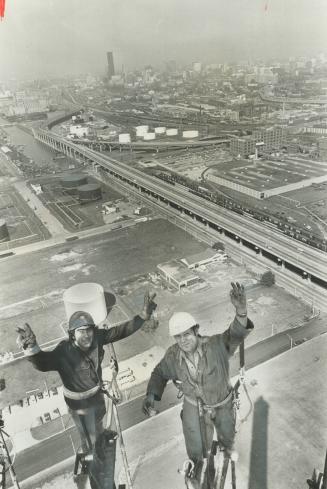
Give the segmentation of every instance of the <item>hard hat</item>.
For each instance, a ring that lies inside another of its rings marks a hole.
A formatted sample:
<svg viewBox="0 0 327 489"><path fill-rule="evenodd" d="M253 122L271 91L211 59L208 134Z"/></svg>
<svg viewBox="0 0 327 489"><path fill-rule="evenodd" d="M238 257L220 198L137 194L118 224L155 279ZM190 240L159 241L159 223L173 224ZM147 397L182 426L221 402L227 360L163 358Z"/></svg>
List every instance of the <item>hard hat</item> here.
<svg viewBox="0 0 327 489"><path fill-rule="evenodd" d="M190 314L186 312L177 312L172 315L172 316L169 321L169 334L170 336L174 336L182 333L186 331L196 325L197 325L197 322L194 317Z"/></svg>
<svg viewBox="0 0 327 489"><path fill-rule="evenodd" d="M95 325L94 321L92 317L89 313L82 311L75 311L71 316L69 320L69 325L68 330L71 331L82 328L95 327Z"/></svg>

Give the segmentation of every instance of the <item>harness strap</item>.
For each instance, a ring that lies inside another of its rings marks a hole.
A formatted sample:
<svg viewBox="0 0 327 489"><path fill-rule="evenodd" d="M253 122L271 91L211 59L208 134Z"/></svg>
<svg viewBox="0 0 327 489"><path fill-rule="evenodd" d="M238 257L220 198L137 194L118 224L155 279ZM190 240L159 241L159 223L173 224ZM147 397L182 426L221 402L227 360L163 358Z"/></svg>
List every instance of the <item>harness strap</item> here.
<svg viewBox="0 0 327 489"><path fill-rule="evenodd" d="M221 407L229 402L233 395L233 390L231 390L225 399L222 401L213 405L209 405L204 403L202 403L204 411L210 410ZM191 404L195 406L197 406L198 405L196 400L193 399L188 396L184 395L185 400Z"/></svg>
<svg viewBox="0 0 327 489"><path fill-rule="evenodd" d="M100 390L100 387L101 386L97 385L92 388L86 391L80 392L75 392L70 390L64 386L63 387L63 395L69 399L76 400L82 400L87 399L93 396Z"/></svg>

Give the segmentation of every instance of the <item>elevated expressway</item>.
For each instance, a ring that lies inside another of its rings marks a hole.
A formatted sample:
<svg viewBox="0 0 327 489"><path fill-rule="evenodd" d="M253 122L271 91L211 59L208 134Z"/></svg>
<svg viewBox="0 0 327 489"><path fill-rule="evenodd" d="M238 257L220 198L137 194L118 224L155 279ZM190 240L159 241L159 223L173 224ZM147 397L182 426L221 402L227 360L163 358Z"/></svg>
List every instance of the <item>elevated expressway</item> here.
<svg viewBox="0 0 327 489"><path fill-rule="evenodd" d="M182 149L203 148L211 147L217 145L230 143L230 139L220 139L215 139L203 141L199 140L156 141L152 142L133 141L124 143L116 141L112 141L81 139L74 141L75 144L86 146L92 149L103 151L104 150L121 149L157 152L162 151Z"/></svg>
<svg viewBox="0 0 327 489"><path fill-rule="evenodd" d="M261 92L260 95L261 100L267 102L267 103L283 105L285 102L285 104L289 104L316 105L320 105L324 106L325 104L327 107L327 98L318 99L320 98L307 99L299 97L278 97L263 95Z"/></svg>
<svg viewBox="0 0 327 489"><path fill-rule="evenodd" d="M126 165L110 157L102 155L88 148L67 141L46 131L35 131L35 136L37 140L51 147L56 151L62 152L73 158L81 159L87 164L98 165L111 176L131 186L138 191L141 195L148 196L193 218L194 222L198 221L209 228L215 229L238 242L240 246L240 250L244 247L250 248L263 256L280 265L281 269L285 268L294 272L322 288L327 289L327 254L297 241L291 239L280 232L252 219L247 218L203 199L189 192L186 188L179 186L174 186Z"/></svg>

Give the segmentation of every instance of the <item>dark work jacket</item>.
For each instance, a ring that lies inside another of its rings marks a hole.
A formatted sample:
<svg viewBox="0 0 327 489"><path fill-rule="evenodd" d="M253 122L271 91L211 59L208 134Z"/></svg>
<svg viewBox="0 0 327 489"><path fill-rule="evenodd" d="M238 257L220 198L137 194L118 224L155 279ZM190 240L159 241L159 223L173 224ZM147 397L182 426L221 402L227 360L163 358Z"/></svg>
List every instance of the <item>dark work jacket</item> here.
<svg viewBox="0 0 327 489"><path fill-rule="evenodd" d="M177 344L172 345L167 351L164 357L154 369L148 384L147 393L152 393L157 401L161 400L162 395L168 380L179 381L179 385L184 395L194 401L199 397L208 405L214 405L224 400L228 395L231 390L231 385L229 371L229 358L233 355L237 348L254 327L252 321L248 319L246 328L235 318L229 327L224 333L206 337L199 336L200 348L202 352L199 362L196 380L192 379L189 373L187 365L181 350Z"/></svg>
<svg viewBox="0 0 327 489"><path fill-rule="evenodd" d="M57 371L61 378L63 385L69 390L77 393L87 391L98 385L102 379L102 370L101 365L104 355L104 345L118 341L129 336L141 328L145 321L139 316L135 316L132 320L118 326L107 329L95 329L94 339L90 348L86 353L79 348L69 339L61 341L52 351L43 351L37 346L25 351L29 361L33 364L36 369L43 372L52 371ZM84 409L93 406L99 402L102 402L102 394L99 392L94 395L86 399L76 400L65 397L66 404L72 409Z"/></svg>

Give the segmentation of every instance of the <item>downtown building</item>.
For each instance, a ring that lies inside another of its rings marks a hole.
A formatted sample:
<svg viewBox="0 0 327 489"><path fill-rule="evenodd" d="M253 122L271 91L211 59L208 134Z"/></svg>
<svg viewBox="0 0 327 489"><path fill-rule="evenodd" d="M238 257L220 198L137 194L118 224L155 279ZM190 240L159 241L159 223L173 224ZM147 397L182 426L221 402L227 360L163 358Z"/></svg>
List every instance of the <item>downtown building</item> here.
<svg viewBox="0 0 327 489"><path fill-rule="evenodd" d="M111 80L111 78L115 75L114 62L113 57L113 53L111 52L107 52L107 69L108 79Z"/></svg>

